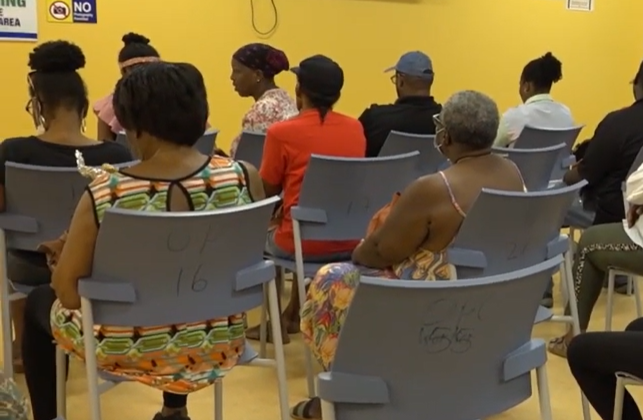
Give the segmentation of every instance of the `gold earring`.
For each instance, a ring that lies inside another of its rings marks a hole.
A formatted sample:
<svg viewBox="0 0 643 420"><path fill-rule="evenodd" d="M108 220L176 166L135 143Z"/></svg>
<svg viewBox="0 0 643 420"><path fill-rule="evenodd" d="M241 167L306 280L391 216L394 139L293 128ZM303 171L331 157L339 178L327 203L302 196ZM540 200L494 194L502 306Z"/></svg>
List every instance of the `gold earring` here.
<svg viewBox="0 0 643 420"><path fill-rule="evenodd" d="M86 120L84 119L82 119L81 124L81 132L84 133L85 133L86 127Z"/></svg>

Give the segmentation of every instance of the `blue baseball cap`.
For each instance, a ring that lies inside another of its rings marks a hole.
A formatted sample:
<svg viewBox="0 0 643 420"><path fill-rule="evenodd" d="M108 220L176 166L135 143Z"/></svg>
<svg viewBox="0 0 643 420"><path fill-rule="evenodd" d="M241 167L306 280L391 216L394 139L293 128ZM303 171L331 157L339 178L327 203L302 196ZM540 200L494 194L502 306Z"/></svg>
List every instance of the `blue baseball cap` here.
<svg viewBox="0 0 643 420"><path fill-rule="evenodd" d="M385 70L385 72L395 71L400 73L427 79L432 79L434 75L431 59L425 54L419 51L411 51L413 52L408 52L401 56L396 65Z"/></svg>

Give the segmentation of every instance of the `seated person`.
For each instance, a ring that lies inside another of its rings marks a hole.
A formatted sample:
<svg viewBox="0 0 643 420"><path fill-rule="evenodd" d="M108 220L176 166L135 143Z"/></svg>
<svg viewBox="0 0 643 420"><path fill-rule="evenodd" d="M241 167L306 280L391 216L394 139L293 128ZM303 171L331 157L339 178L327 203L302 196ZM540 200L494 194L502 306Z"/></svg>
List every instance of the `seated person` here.
<svg viewBox="0 0 643 420"><path fill-rule="evenodd" d="M77 70L85 66L85 57L79 46L63 41L46 42L35 48L29 56L29 66L31 70L27 77L28 89L30 97L26 109L31 116L39 135L10 138L0 142L0 212L5 210L4 194L5 182L4 166L7 161L41 166L62 167L76 167L75 149L81 150L88 164L98 166L104 163L121 163L134 160L129 151L123 146L116 144L105 144L89 138L83 134L84 121L89 107L86 86ZM13 282L33 286L50 283L50 273L44 253L9 249L7 257L8 278ZM16 335L13 354L15 370L22 373L22 368L19 344L22 338L24 306L24 299L11 302L12 317Z"/></svg>
<svg viewBox="0 0 643 420"><path fill-rule="evenodd" d="M584 200L596 213L589 213L580 206L572 207L567 217L566 224L579 227L586 227L599 224L620 222L625 216L622 195L622 185L636 157L643 146L643 77L643 64L642 62L633 82L634 103L628 107L611 112L599 123L584 153L582 160L565 174L563 180L568 186L584 180L589 183L583 190Z"/></svg>
<svg viewBox="0 0 643 420"><path fill-rule="evenodd" d="M452 164L448 169L419 178L406 188L396 200L378 214L371 223L371 231L353 252L353 263L330 264L320 269L310 285L307 300L302 311L301 327L305 340L322 366L328 370L332 362L339 334L361 273L391 279L409 279L423 281L454 279L456 275L447 260L445 251L456 235L465 217L483 188L511 191L524 191L524 184L518 168L510 161L490 152L497 131L499 118L497 106L492 99L481 93L469 91L455 93L445 104L441 113L436 116L436 147ZM297 404L292 410L293 418L321 419L320 401L316 398Z"/></svg>
<svg viewBox="0 0 643 420"><path fill-rule="evenodd" d="M157 50L150 43L151 40L142 35L134 33L128 33L122 37L123 46L119 52L118 57L118 66L122 76L134 68L140 65L152 62L156 62L160 60L160 56ZM116 117L112 105L112 99L113 95L110 94L96 102L92 108L97 117L97 134L99 140L115 140L118 133L120 133L123 129Z"/></svg>
<svg viewBox="0 0 643 420"><path fill-rule="evenodd" d="M638 274L643 274L643 219L639 220L640 215L643 211L643 164L627 179L626 190L626 198L630 204L627 215L627 227L621 222L599 224L590 227L583 232L578 245L573 269L575 288L577 298L579 322L582 333L587 329L593 308L600 294L604 279L610 267L615 267ZM573 330L569 327L567 332L564 336L551 340L548 347L551 353L564 357L566 356L568 347L573 338Z"/></svg>
<svg viewBox="0 0 643 420"><path fill-rule="evenodd" d="M571 128L575 125L569 108L563 104L554 101L550 93L553 84L562 79L562 63L549 52L543 56L529 62L524 68L520 79L519 94L524 103L505 112L502 117L494 144L497 147L510 147L517 140L525 126L555 129Z"/></svg>
<svg viewBox="0 0 643 420"><path fill-rule="evenodd" d="M231 79L235 90L240 97L252 97L255 101L242 120L242 130L265 133L268 127L275 122L282 121L296 115L298 111L295 102L286 90L278 87L275 82L275 76L289 68L289 60L284 52L269 45L261 43L252 43L242 47L233 54ZM240 133L232 142L230 154L234 157L241 135Z"/></svg>
<svg viewBox="0 0 643 420"><path fill-rule="evenodd" d="M266 252L278 258L294 259L295 249L290 209L297 204L302 183L311 154L342 157L364 157L365 140L362 128L357 120L333 111L333 106L339 100L344 81L343 71L337 63L325 56L315 55L302 61L299 66L291 69L297 75L296 99L300 114L288 120L276 123L268 127L260 172L267 197L283 194L283 216L274 230L268 233ZM303 253L307 261L324 262L349 260L357 241L302 241ZM294 333L299 331L299 306L297 282L293 282L290 303L283 313L282 320L284 342L289 342L287 332ZM246 333L248 338L259 339L258 327Z"/></svg>
<svg viewBox="0 0 643 420"><path fill-rule="evenodd" d="M34 420L50 420L56 417L56 378L54 337L59 347L83 359L83 334L77 280L91 275L93 254L101 222L108 208L115 207L141 211L203 211L241 206L264 198L262 183L255 168L223 157L202 155L193 146L201 136L208 116L208 104L204 89L194 83L196 68L188 69L187 65L157 62L133 69L116 84L113 106L118 120L124 127L133 148L140 151L140 163L126 169L104 173L92 182L80 200L72 220L63 249L52 272L52 286L41 286L32 291L27 298L23 346L26 380L31 399ZM144 328L148 333L142 336L138 327L101 328L93 330L96 336L98 368L127 379L143 383L164 391L163 408L153 419L188 420L186 405L188 393L204 388L225 375L237 362L244 349L244 314L195 323ZM195 348L182 338L197 331L210 331L214 325L220 339L214 349L207 340ZM147 353L141 340L153 340L158 334L171 336L161 348ZM154 358L163 358L163 363L154 363ZM153 199L155 206L145 205Z"/></svg>
<svg viewBox="0 0 643 420"><path fill-rule="evenodd" d="M367 144L366 149L366 157L374 157L378 156L390 132L397 131L406 133L431 135L435 133L435 127L432 116L440 113L442 106L436 102L431 94L431 89L434 79L434 74L431 60L427 55L419 51L413 51L403 55L395 66L386 70L395 72L391 79L395 86L398 99L392 104L380 105L374 104L364 111L359 119L363 126Z"/></svg>
<svg viewBox="0 0 643 420"><path fill-rule="evenodd" d="M643 365L640 361L640 350L643 345L643 318L638 318L629 324L623 332L593 332L577 335L570 343L568 353L568 363L572 373L583 393L596 411L603 420L613 420L614 411L616 384L616 373L623 372L641 378L643 377ZM641 420L641 413L631 394L625 389L623 403L622 420Z"/></svg>

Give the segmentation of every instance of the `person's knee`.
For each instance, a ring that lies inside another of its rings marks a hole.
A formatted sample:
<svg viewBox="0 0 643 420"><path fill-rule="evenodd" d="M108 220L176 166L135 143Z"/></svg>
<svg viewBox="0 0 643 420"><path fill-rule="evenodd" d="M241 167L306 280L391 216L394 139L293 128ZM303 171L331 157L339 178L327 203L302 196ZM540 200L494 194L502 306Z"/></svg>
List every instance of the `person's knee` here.
<svg viewBox="0 0 643 420"><path fill-rule="evenodd" d="M625 329L625 331L643 331L643 317L636 319L629 323Z"/></svg>
<svg viewBox="0 0 643 420"><path fill-rule="evenodd" d="M570 369L575 366L582 365L587 358L596 356L591 350L595 342L594 337L592 333L583 333L574 337L569 344L567 350L567 358Z"/></svg>
<svg viewBox="0 0 643 420"><path fill-rule="evenodd" d="M601 226L599 225L590 227L583 232L581 236L578 245L579 252L599 242L601 238Z"/></svg>

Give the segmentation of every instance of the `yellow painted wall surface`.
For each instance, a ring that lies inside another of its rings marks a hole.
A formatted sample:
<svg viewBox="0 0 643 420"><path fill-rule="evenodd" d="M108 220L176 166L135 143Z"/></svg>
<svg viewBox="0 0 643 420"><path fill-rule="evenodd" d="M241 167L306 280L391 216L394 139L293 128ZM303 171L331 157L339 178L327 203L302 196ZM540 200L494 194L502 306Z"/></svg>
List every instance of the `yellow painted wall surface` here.
<svg viewBox="0 0 643 420"><path fill-rule="evenodd" d="M555 97L570 106L577 120L592 129L604 114L631 102L631 82L643 54L643 2L632 0L595 0L595 10L591 13L566 11L564 0L275 0L279 11L279 29L267 42L285 50L293 63L318 52L329 55L342 65L346 74L346 84L338 110L357 116L369 103L395 100L394 87L382 70L394 63L401 53L418 48L432 56L436 73L435 96L443 102L454 91L464 89L481 90L495 98L502 110L519 102L517 90L520 72L527 61L550 50L563 61L564 78L554 89ZM231 53L242 44L259 40L250 26L250 0L97 0L98 24L56 24L47 22L45 1L39 1L40 40L69 39L81 46L87 57L87 68L82 71L93 100L109 92L118 78L116 59L121 36L129 30L149 36L166 60L193 62L204 73L208 87L212 124L221 129L219 144L226 147L239 129L241 116L251 103L236 96L229 81ZM34 44L0 42L0 56L4 67L0 103L0 138L32 133L30 119L23 109L28 95L25 81L27 57ZM264 29L270 26L272 18L268 0L255 0L257 26ZM294 87L294 75L283 74L277 77L278 83L292 91ZM91 135L96 131L93 116L88 123Z"/></svg>

